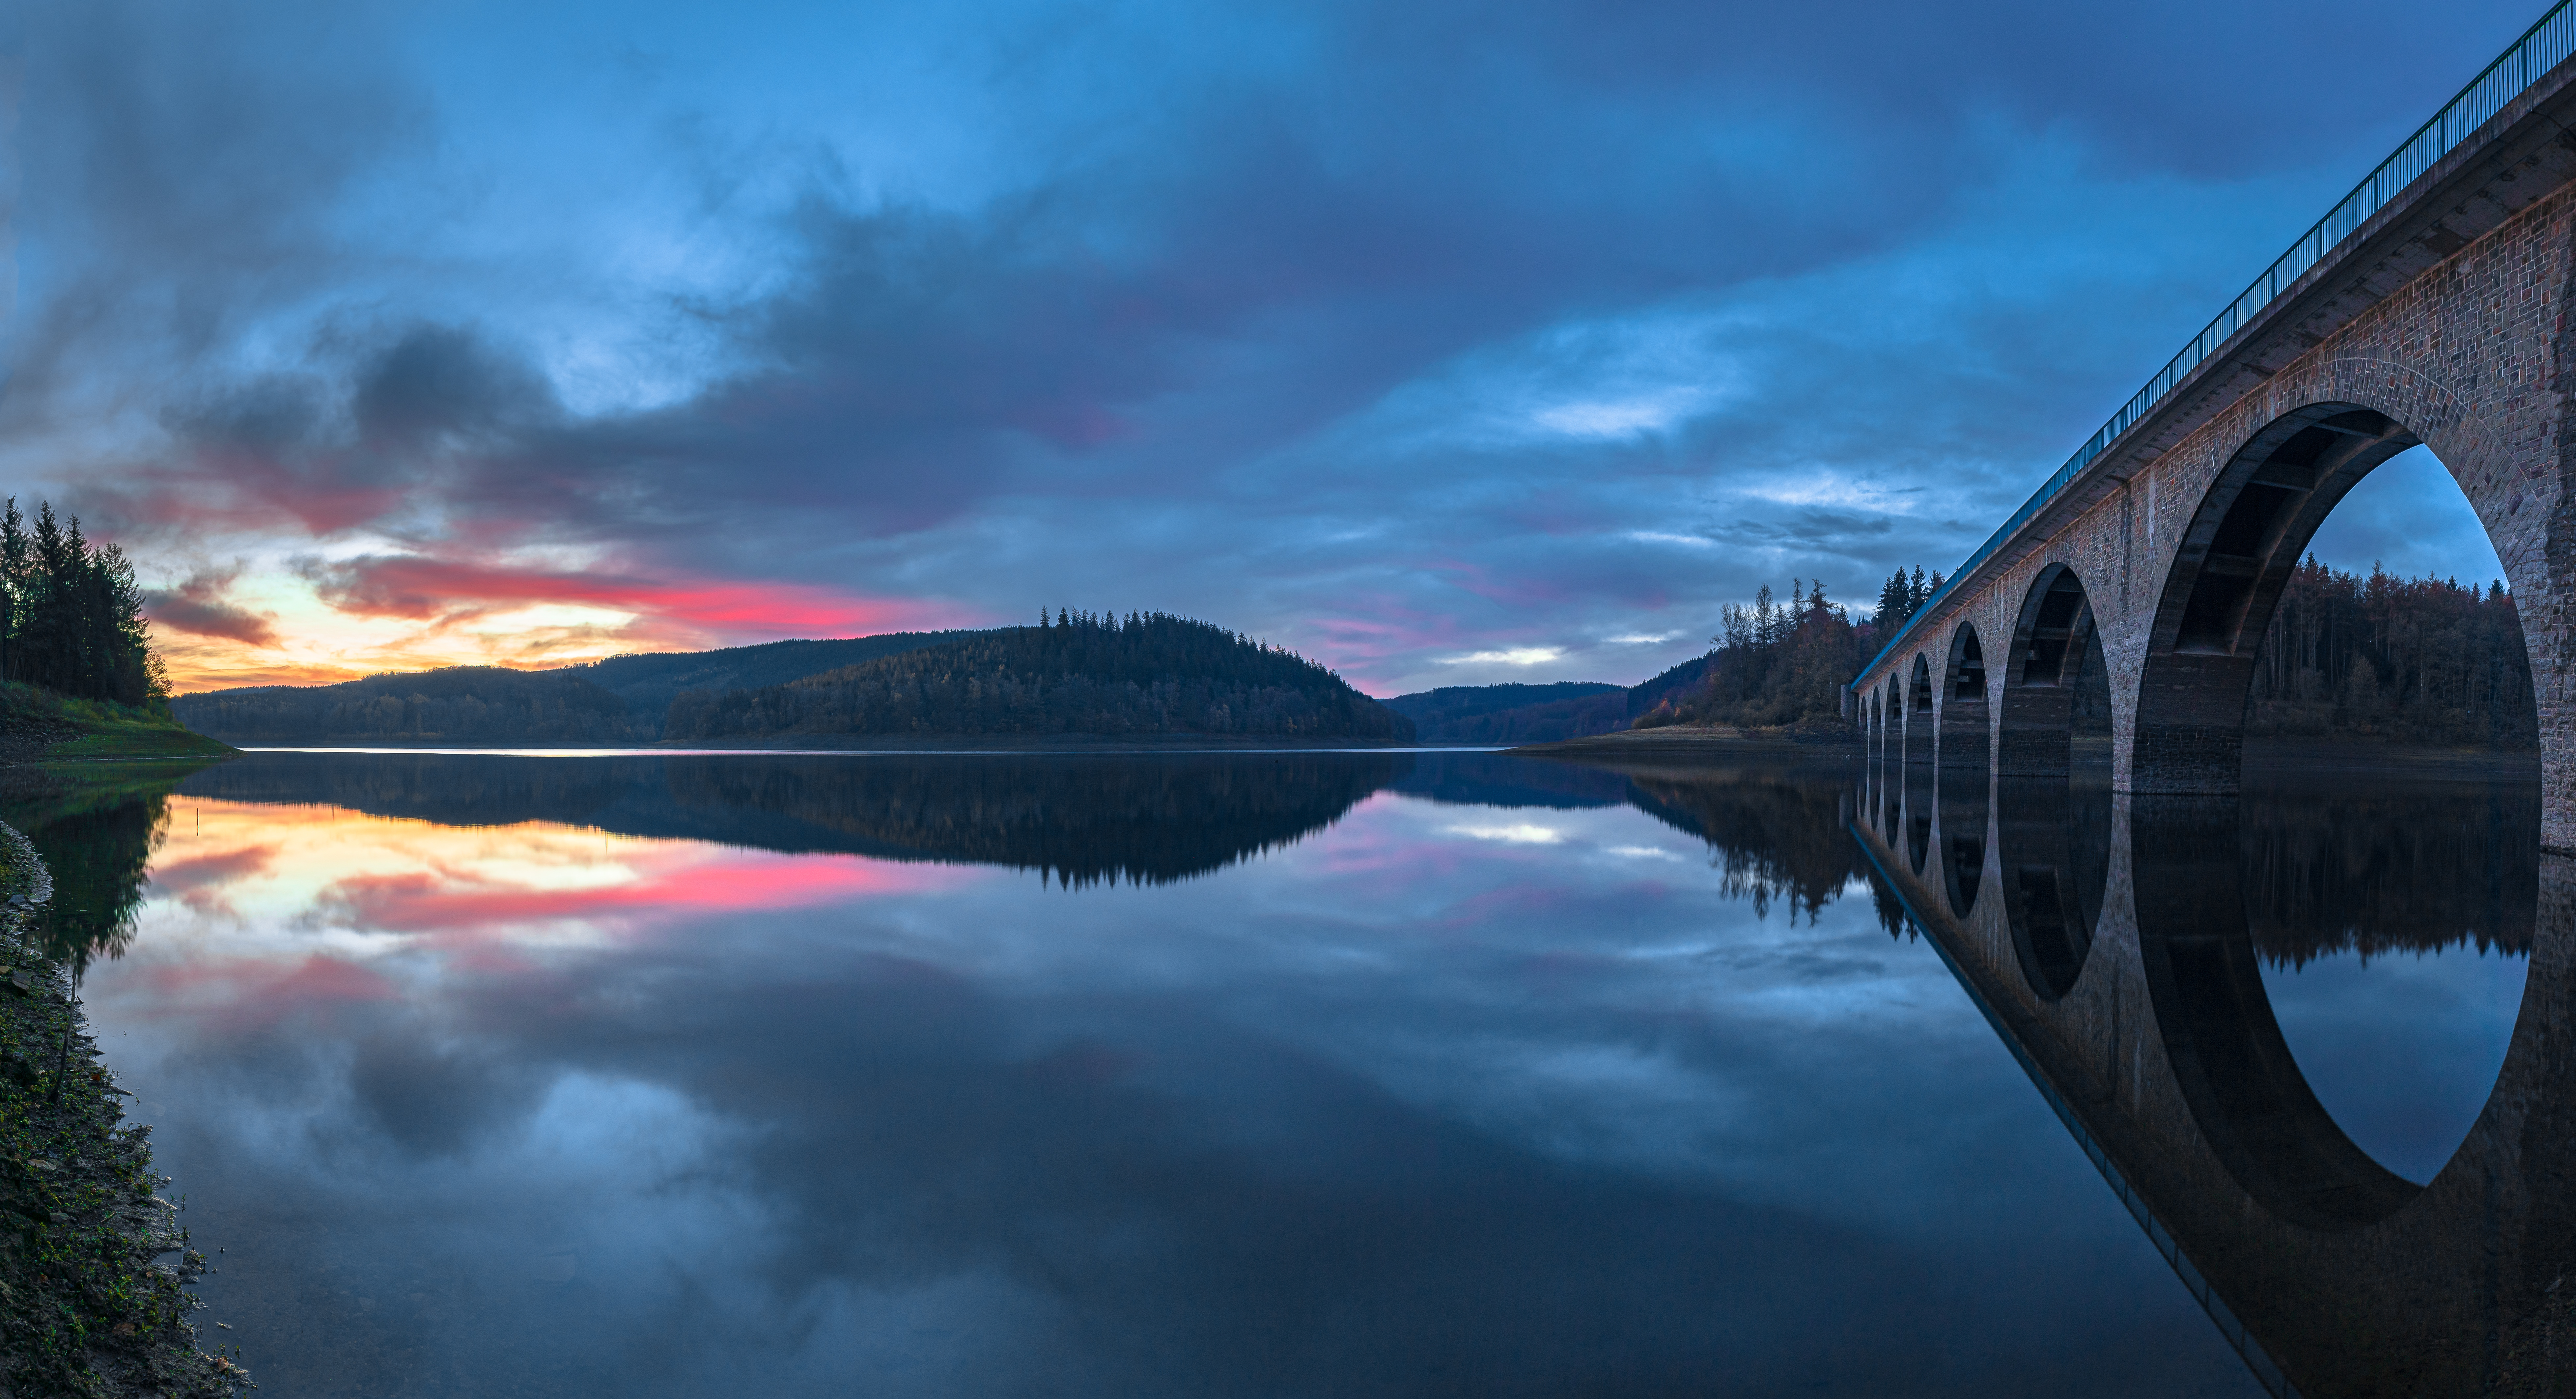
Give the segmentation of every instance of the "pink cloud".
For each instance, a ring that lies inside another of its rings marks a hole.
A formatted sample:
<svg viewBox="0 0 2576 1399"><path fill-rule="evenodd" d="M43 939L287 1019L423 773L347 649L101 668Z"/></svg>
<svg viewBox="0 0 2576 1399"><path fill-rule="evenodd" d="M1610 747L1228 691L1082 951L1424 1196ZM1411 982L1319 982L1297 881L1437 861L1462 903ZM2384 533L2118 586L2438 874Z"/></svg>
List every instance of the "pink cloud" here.
<svg viewBox="0 0 2576 1399"><path fill-rule="evenodd" d="M787 858L752 857L680 867L627 884L603 888L560 889L460 888L450 880L425 873L351 878L338 882L324 898L336 912L362 928L398 932L475 932L489 928L549 920L660 913L774 910L834 902L857 896L928 892L954 885L962 872L947 867L902 865L861 860L827 861Z"/></svg>
<svg viewBox="0 0 2576 1399"><path fill-rule="evenodd" d="M542 604L584 605L634 613L684 625L730 639L859 634L970 625L982 619L965 609L936 601L868 597L816 585L681 577L657 578L611 572L566 572L504 567L410 555L365 557L321 567L314 578L323 601L352 616L448 621Z"/></svg>

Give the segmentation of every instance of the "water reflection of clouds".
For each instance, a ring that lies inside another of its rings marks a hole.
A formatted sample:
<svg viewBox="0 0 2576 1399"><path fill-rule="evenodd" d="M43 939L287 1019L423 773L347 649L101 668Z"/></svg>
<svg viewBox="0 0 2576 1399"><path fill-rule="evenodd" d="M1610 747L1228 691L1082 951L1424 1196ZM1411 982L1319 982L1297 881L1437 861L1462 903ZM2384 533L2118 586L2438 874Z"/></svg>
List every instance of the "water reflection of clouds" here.
<svg viewBox="0 0 2576 1399"><path fill-rule="evenodd" d="M228 1255L217 1312L261 1340L269 1391L339 1390L438 1354L456 1386L509 1373L604 1393L839 1392L862 1365L883 1388L922 1393L1290 1391L1369 1374L1391 1390L1549 1391L1626 1375L1610 1388L1666 1392L1720 1374L1743 1388L1984 1390L1988 1348L2019 1354L2016 1327L2048 1327L2145 1360L2133 1291L2169 1286L1985 1031L1929 954L1893 955L1862 902L1827 906L1819 927L1791 927L1723 894L1700 843L1624 807L1549 812L1550 845L1473 837L1455 807L1377 797L1290 849L1178 885L1060 890L1000 871L627 840L545 824L470 829L262 807L175 821L164 859L191 887L153 900L134 954L93 974L92 995L131 1082L165 1105L161 1141ZM2099 1293L2010 1278L2022 1241L1944 1222L1963 1155L2030 1211L2116 1260ZM1842 1346L1852 1297L1891 1297L1870 1347ZM2152 1349L2206 1342L2185 1303ZM1948 1286L1960 1268L2006 1280L1975 1297ZM2028 1317L1996 1329L1998 1294Z"/></svg>

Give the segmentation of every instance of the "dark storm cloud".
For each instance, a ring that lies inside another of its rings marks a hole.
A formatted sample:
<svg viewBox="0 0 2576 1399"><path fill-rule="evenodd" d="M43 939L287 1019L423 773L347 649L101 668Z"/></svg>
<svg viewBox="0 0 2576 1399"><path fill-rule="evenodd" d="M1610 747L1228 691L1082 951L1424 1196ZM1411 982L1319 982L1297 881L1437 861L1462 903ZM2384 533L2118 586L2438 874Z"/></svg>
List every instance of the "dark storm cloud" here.
<svg viewBox="0 0 2576 1399"><path fill-rule="evenodd" d="M21 322L11 328L11 417L99 393L96 377L168 370L174 357L227 356L243 331L287 301L328 289L358 261L333 216L350 191L426 132L431 110L374 41L371 5L198 3L132 0L102 5L40 3L20 8L18 41L26 58L18 228L22 241Z"/></svg>

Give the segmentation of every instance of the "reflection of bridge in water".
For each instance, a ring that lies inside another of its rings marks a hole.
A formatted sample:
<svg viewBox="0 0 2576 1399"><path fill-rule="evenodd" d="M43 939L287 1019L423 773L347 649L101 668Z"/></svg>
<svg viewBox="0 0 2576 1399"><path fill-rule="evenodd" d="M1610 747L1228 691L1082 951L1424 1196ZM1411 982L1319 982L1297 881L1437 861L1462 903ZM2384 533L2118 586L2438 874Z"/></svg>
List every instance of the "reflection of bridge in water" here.
<svg viewBox="0 0 2576 1399"><path fill-rule="evenodd" d="M2137 1218L2271 1391L2312 1395L2564 1393L2576 1373L2576 1227L2576 980L2576 858L2538 852L2539 792L2527 783L2486 789L2504 794L2437 810L2380 789L2356 801L2320 791L2261 798L2125 795L2104 782L2016 780L1885 757L1866 768L1852 830L1872 862ZM2494 1090L2451 1162L2420 1188L2388 1171L2348 1139L2311 1090L2273 1017L2260 969L2346 946L2394 950L2464 943L2531 952L2526 998Z"/></svg>

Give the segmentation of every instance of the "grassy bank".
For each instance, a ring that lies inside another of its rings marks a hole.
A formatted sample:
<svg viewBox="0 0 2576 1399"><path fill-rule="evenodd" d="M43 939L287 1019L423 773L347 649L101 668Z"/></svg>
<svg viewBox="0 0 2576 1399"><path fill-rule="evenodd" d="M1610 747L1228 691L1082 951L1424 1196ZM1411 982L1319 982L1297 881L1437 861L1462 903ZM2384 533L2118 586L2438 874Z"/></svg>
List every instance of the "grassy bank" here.
<svg viewBox="0 0 2576 1399"><path fill-rule="evenodd" d="M100 759L228 757L238 750L183 727L163 709L74 699L25 684L0 681L0 746L7 760L74 761Z"/></svg>
<svg viewBox="0 0 2576 1399"><path fill-rule="evenodd" d="M0 826L0 972L0 1392L18 1396L184 1396L188 1399L231 1399L249 1380L232 1358L203 1352L187 1314L202 1304L182 1288L205 1267L171 1204L156 1192L169 1181L153 1174L146 1127L120 1128L122 1094L97 1060L66 969L40 951L51 884L31 845L13 828Z"/></svg>

